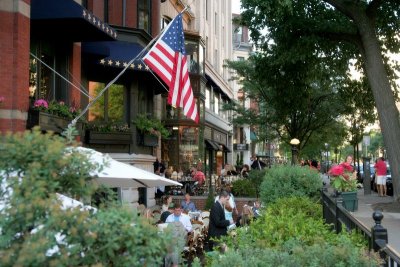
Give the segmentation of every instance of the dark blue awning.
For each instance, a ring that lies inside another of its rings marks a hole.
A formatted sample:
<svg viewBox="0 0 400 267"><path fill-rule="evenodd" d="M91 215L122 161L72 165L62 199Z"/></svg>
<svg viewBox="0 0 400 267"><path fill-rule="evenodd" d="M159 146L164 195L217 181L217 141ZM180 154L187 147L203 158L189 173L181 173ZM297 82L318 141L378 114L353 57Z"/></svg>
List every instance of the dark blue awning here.
<svg viewBox="0 0 400 267"><path fill-rule="evenodd" d="M79 4L72 0L31 0L31 31L32 37L42 39L61 39L75 42L92 41L100 41L115 40L117 36L117 32L111 27L95 16Z"/></svg>
<svg viewBox="0 0 400 267"><path fill-rule="evenodd" d="M139 54L144 48L143 46L137 43L128 42L122 41L104 41L104 42L82 43L82 51L87 54L96 54L98 55L105 52L105 51L109 51L108 55L100 58L97 62L99 64L108 67L125 68L130 61L139 55ZM144 55L137 59L128 67L132 70L149 71L148 65L145 65L141 59Z"/></svg>

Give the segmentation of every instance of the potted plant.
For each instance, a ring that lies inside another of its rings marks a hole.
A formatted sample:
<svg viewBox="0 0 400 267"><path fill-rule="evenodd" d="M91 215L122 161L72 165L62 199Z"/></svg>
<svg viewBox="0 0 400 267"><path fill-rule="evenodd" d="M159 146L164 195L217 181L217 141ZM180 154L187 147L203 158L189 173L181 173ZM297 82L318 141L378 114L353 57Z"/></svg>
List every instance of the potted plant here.
<svg viewBox="0 0 400 267"><path fill-rule="evenodd" d="M334 166L330 169L329 174L331 177L331 186L340 193L343 199L343 205L347 210L351 211L355 211L358 209L357 188L357 181L353 166L346 162L345 162L338 165Z"/></svg>
<svg viewBox="0 0 400 267"><path fill-rule="evenodd" d="M138 137L138 143L145 146L158 146L158 139L161 135L161 138L168 138L171 133L167 130L159 119L153 117L149 117L144 114L138 114L136 118L133 122L136 126L139 132Z"/></svg>
<svg viewBox="0 0 400 267"><path fill-rule="evenodd" d="M37 125L44 131L52 131L56 133L60 133L64 131L74 118L78 116L79 112L75 107L69 106L62 101L57 102L55 101L48 102L43 99L39 99L35 101L33 106L28 110L27 128L30 129ZM77 130L81 131L83 125L79 122L76 126Z"/></svg>
<svg viewBox="0 0 400 267"><path fill-rule="evenodd" d="M131 144L132 140L132 135L131 130L127 123L107 122L93 122L85 124L85 142L89 144L102 144L106 145L108 144L112 145L113 144L117 145L120 144L127 144L125 145Z"/></svg>

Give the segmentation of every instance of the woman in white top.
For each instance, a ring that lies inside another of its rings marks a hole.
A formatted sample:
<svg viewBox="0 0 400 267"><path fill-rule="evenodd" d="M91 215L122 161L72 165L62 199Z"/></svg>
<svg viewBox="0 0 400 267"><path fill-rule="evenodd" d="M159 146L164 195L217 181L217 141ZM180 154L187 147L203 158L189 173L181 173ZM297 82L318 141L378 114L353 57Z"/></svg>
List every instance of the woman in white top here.
<svg viewBox="0 0 400 267"><path fill-rule="evenodd" d="M163 212L168 211L168 206L169 208L170 203L172 203L172 196L168 195L167 194L164 198L164 202L162 206L162 209L161 213Z"/></svg>

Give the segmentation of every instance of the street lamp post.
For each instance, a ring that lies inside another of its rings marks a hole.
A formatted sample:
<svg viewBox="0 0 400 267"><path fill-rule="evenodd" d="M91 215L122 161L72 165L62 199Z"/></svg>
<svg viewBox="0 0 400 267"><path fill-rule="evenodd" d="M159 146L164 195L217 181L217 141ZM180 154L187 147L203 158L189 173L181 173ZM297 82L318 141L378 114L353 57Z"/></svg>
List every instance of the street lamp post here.
<svg viewBox="0 0 400 267"><path fill-rule="evenodd" d="M327 143L323 144L325 145L326 161L326 172L330 171L329 170L329 156L328 158L329 154L328 156L329 150L328 152L329 144Z"/></svg>
<svg viewBox="0 0 400 267"><path fill-rule="evenodd" d="M300 143L300 141L296 138L294 138L290 140L291 147L292 157L291 165L294 166L296 164L297 160L297 151L298 153L297 145L301 144Z"/></svg>

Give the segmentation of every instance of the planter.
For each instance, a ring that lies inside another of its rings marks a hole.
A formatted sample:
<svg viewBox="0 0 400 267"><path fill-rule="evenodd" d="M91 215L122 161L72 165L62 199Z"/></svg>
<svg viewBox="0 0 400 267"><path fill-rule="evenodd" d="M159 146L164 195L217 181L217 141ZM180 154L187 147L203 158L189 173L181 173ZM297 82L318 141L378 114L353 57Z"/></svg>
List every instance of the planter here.
<svg viewBox="0 0 400 267"><path fill-rule="evenodd" d="M27 129L31 129L35 126L40 126L41 130L44 131L53 131L54 133L61 134L68 126L68 124L73 120L60 117L59 116L48 113L42 111L34 110L29 110L28 112L27 125ZM82 129L82 125L81 123L77 123L76 128L80 133Z"/></svg>
<svg viewBox="0 0 400 267"><path fill-rule="evenodd" d="M144 146L152 146L150 147L158 146L158 136L154 135L146 134L144 136Z"/></svg>
<svg viewBox="0 0 400 267"><path fill-rule="evenodd" d="M130 132L98 132L96 131L86 130L85 137L85 142L88 144L109 144L113 145L126 144L131 144L132 142L132 133Z"/></svg>
<svg viewBox="0 0 400 267"><path fill-rule="evenodd" d="M137 144L140 145L144 146L153 147L158 146L158 143L159 137L155 135L147 133L144 133L138 132L137 137Z"/></svg>
<svg viewBox="0 0 400 267"><path fill-rule="evenodd" d="M358 202L357 191L352 191L354 192L343 192L341 193L343 206L346 210L351 211L353 212L358 210Z"/></svg>

